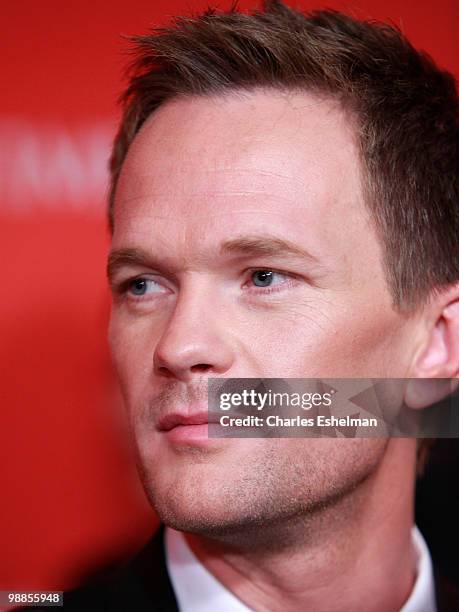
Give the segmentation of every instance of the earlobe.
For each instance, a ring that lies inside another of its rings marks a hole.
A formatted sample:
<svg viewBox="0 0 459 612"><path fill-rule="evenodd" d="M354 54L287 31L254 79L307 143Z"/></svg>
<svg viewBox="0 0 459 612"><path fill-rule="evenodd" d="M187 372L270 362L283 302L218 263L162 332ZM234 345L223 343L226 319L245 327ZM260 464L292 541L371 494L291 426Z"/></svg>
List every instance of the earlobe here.
<svg viewBox="0 0 459 612"><path fill-rule="evenodd" d="M405 404L412 408L423 408L440 401L456 389L459 383L459 284L457 284L445 295L439 295L437 301L437 311L429 330L426 343L423 349L416 359L412 369L412 377L406 389L405 398Z"/></svg>

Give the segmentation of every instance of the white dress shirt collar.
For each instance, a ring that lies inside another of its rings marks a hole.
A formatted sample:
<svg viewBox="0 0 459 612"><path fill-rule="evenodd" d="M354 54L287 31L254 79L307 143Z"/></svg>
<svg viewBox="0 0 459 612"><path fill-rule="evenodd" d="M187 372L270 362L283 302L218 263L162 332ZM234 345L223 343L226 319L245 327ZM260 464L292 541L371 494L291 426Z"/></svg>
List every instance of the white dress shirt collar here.
<svg viewBox="0 0 459 612"><path fill-rule="evenodd" d="M165 547L167 568L177 600L180 612L247 612L251 609L246 606L217 580L198 560L188 545L183 534L170 528L165 529ZM427 545L417 527L413 527L412 536L414 545L417 555L417 577L411 595L399 612L436 612L435 595L432 564Z"/></svg>

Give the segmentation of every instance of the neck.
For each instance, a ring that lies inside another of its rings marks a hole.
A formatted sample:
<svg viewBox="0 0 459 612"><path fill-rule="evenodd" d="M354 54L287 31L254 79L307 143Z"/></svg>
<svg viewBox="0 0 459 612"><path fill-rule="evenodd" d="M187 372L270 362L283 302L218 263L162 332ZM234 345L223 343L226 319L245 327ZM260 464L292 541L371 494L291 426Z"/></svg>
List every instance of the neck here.
<svg viewBox="0 0 459 612"><path fill-rule="evenodd" d="M392 439L389 443L390 448L377 471L352 492L335 504L309 516L293 519L281 525L263 526L229 542L203 536L187 534L187 540L195 555L218 580L252 610L273 612L306 609L342 612L353 609L398 611L408 598L415 580L415 554L412 546L414 458L412 440Z"/></svg>

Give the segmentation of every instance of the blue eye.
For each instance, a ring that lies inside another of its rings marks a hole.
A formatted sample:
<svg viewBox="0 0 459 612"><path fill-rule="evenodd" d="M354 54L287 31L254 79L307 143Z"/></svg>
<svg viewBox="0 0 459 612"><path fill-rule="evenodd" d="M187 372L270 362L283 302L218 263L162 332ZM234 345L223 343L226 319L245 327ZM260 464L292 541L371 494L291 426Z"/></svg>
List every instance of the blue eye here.
<svg viewBox="0 0 459 612"><path fill-rule="evenodd" d="M164 288L154 280L140 277L129 281L127 288L130 294L134 296L141 297L149 293L159 293L165 290Z"/></svg>
<svg viewBox="0 0 459 612"><path fill-rule="evenodd" d="M265 270L260 270L252 273L252 280L255 286L262 287L266 287L271 285L273 280L273 272Z"/></svg>
<svg viewBox="0 0 459 612"><path fill-rule="evenodd" d="M130 283L130 288L131 292L135 295L144 295L146 291L147 287L147 281L146 279L138 278L140 279L136 279Z"/></svg>

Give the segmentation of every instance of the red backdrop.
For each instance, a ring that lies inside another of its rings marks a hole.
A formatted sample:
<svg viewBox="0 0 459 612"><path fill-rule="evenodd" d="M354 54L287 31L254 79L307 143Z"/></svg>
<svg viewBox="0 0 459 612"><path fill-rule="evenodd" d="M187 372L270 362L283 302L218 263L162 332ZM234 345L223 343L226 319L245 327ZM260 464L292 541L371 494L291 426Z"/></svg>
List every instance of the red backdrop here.
<svg viewBox="0 0 459 612"><path fill-rule="evenodd" d="M105 562L116 560L140 547L155 527L155 519L138 484L131 454L125 440L125 421L109 359L106 338L109 304L104 271L108 240L103 212L107 177L105 166L117 119L116 98L122 87L121 73L126 45L119 35L145 32L150 24L166 23L170 15L199 11L207 6L208 1L168 0L97 3L89 0L75 2L18 0L4 3L1 12L2 94L0 98L0 260L1 264L0 335L1 406L0 427L0 589L69 588ZM402 28L415 45L428 51L440 65L459 75L459 60L456 42L459 5L456 0L419 0L415 3L376 0L330 1L325 6L347 10L358 17L390 20ZM317 3L305 1L292 3L303 8L319 8ZM254 7L254 2L243 1L241 8Z"/></svg>

